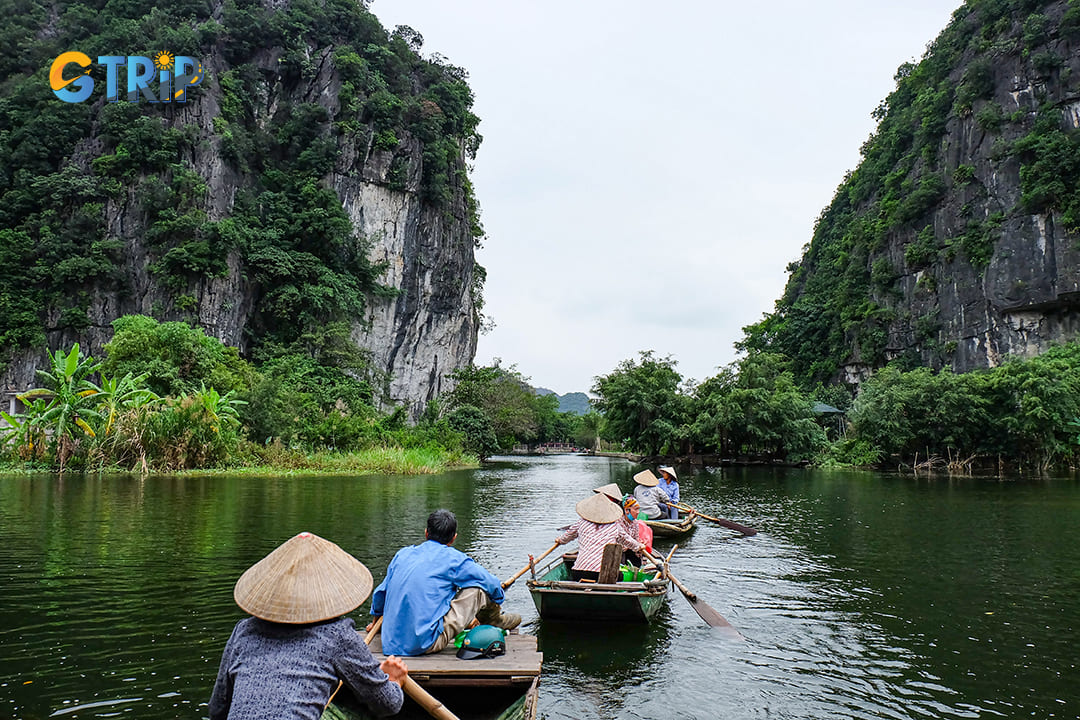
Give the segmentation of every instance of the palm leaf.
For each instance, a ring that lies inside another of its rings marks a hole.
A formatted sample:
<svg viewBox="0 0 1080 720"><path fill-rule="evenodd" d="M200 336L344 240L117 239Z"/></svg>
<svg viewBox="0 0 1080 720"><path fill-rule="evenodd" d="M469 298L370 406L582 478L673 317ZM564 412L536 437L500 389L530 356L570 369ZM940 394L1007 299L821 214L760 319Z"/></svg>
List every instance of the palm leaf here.
<svg viewBox="0 0 1080 720"><path fill-rule="evenodd" d="M30 399L48 396L55 396L55 391L45 388L35 388L17 396L18 400L25 402Z"/></svg>
<svg viewBox="0 0 1080 720"><path fill-rule="evenodd" d="M90 425L80 418L76 417L75 420L75 424L86 433L89 437L96 437L94 432Z"/></svg>
<svg viewBox="0 0 1080 720"><path fill-rule="evenodd" d="M58 354L62 360L66 360L64 370L64 374L66 378L72 378L78 368L80 352L79 344L75 343L66 358L63 357L58 350Z"/></svg>

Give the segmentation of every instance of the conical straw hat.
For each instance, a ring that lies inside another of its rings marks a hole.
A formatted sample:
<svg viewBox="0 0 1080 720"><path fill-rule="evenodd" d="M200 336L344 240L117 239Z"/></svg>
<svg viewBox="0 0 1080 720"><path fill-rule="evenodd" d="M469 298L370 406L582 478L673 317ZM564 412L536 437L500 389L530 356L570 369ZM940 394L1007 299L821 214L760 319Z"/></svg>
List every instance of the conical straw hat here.
<svg viewBox="0 0 1080 720"><path fill-rule="evenodd" d="M361 562L335 544L311 533L303 532L284 543L243 573L234 588L234 599L241 609L258 618L279 623L298 624L318 622L341 616L359 607L370 594L373 587L372 575Z"/></svg>
<svg viewBox="0 0 1080 720"><path fill-rule="evenodd" d="M604 494L595 494L577 503L576 508L577 513L584 519L599 524L609 524L614 522L622 516L622 510L620 506L610 501Z"/></svg>
<svg viewBox="0 0 1080 720"><path fill-rule="evenodd" d="M659 470L669 473L673 478L678 479L677 474L675 470L672 466L659 466Z"/></svg>
<svg viewBox="0 0 1080 720"><path fill-rule="evenodd" d="M659 481L650 470L646 469L635 475L633 479L639 484L641 485L650 487L657 486Z"/></svg>
<svg viewBox="0 0 1080 720"><path fill-rule="evenodd" d="M622 500L623 494L618 485L614 483L610 483L601 487L592 489L594 493L599 493L604 495L616 502L621 502Z"/></svg>

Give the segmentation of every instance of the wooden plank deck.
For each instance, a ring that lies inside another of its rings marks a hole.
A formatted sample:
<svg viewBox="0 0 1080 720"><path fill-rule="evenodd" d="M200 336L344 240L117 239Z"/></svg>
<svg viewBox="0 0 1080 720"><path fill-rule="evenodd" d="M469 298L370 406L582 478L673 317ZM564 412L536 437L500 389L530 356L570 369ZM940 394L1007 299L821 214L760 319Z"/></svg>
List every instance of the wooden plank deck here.
<svg viewBox="0 0 1080 720"><path fill-rule="evenodd" d="M457 648L452 645L440 652L430 655L403 657L411 677L424 687L529 685L541 672L543 654L537 650L537 636L512 633L506 637L507 651L503 656L465 660L456 657ZM377 662L385 658L381 651L381 634L372 641L370 648Z"/></svg>

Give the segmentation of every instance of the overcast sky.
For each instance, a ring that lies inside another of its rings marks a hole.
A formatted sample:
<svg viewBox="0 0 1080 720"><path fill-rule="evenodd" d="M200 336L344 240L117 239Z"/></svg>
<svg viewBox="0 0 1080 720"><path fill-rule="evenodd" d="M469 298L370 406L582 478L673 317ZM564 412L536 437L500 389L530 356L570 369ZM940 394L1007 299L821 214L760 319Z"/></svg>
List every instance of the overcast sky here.
<svg viewBox="0 0 1080 720"><path fill-rule="evenodd" d="M869 113L892 91L898 65L919 59L962 0L776 0L766 3L676 0L664 3L638 1L376 0L370 7L388 29L406 24L424 36L423 55L438 53L469 72L483 140L472 175L487 235L477 260L488 269L484 311L496 327L480 337L476 363L513 365L534 384L562 393L589 390L594 380L644 349L673 357L682 376L701 381L737 358L732 344L743 336L741 329L771 311L786 282L786 267L810 240L814 221L859 159L858 150L876 126Z"/></svg>

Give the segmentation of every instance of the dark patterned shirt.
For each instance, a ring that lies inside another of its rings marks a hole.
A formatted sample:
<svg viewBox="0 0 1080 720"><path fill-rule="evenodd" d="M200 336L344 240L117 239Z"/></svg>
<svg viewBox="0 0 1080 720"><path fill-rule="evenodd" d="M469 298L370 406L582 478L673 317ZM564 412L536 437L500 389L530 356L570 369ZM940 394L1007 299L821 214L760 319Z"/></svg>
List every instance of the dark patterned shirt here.
<svg viewBox="0 0 1080 720"><path fill-rule="evenodd" d="M238 622L225 648L209 705L209 720L318 720L340 678L376 716L389 716L399 711L403 702L403 690L383 673L356 629L352 619L343 617L321 623L296 625L269 622L251 617Z"/></svg>

